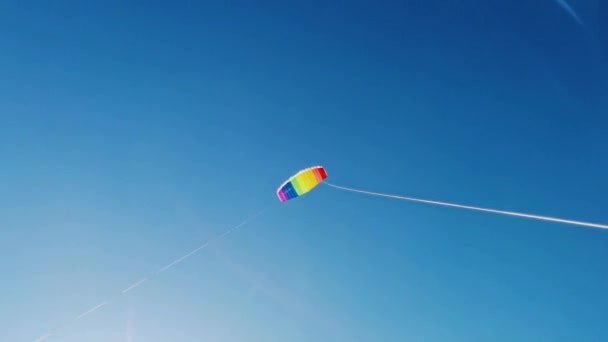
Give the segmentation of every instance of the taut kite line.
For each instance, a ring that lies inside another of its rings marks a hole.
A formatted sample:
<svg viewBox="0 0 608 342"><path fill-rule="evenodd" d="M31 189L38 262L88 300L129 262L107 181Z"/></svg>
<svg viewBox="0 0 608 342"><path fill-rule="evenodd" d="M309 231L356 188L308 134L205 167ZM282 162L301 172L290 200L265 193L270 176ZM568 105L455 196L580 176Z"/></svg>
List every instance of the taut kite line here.
<svg viewBox="0 0 608 342"><path fill-rule="evenodd" d="M402 200L457 208L519 217L538 220L590 227L604 229L608 229L608 225L584 222L529 214L470 206L409 197L367 191L336 185L327 182L327 173L323 166L315 166L300 171L291 177L278 188L277 195L282 203L306 194L321 183L325 184L336 189L369 195Z"/></svg>
<svg viewBox="0 0 608 342"><path fill-rule="evenodd" d="M250 222L259 216L264 212L269 209L272 205L266 207L235 226L226 230L221 234L209 240L195 249L177 259L153 273L130 285L121 292L121 295L125 295L130 292L136 289L145 282L162 273L195 254L209 245L222 239L231 233ZM99 304L92 307L70 321L78 321L110 303L108 301L104 301ZM56 336L58 332L64 328L66 324L60 324L59 326L37 338L37 339L32 342L42 342L53 336Z"/></svg>

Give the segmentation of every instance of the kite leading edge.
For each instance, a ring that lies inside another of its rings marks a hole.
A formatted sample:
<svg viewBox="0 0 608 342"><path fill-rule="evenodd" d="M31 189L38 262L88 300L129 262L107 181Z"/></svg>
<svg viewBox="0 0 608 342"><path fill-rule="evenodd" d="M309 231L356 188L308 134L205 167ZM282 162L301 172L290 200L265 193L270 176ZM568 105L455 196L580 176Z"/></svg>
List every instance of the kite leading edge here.
<svg viewBox="0 0 608 342"><path fill-rule="evenodd" d="M327 178L327 174L324 167L320 166L314 166L312 167L301 170L281 184L277 190L277 196L282 203L305 194L317 186Z"/></svg>

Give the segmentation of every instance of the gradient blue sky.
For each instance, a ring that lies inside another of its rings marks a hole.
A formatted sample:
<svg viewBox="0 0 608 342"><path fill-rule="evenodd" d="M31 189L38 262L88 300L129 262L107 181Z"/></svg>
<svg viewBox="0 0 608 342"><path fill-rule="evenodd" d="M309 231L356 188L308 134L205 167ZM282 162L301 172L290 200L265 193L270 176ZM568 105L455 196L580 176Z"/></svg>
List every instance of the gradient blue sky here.
<svg viewBox="0 0 608 342"><path fill-rule="evenodd" d="M110 303L46 341L127 341L127 323L132 324L131 341L248 341L352 341L540 342L605 341L608 337L608 272L608 232L364 196L323 187L296 201L280 205L273 192L284 179L303 167L324 164L333 183L372 190L607 224L608 124L608 7L600 1L570 2L586 26L582 27L555 1L461 1L250 1L52 1L7 1L0 4L0 256L0 341L28 342L104 300ZM241 230L146 283L125 297L119 291L271 203L277 205Z"/></svg>

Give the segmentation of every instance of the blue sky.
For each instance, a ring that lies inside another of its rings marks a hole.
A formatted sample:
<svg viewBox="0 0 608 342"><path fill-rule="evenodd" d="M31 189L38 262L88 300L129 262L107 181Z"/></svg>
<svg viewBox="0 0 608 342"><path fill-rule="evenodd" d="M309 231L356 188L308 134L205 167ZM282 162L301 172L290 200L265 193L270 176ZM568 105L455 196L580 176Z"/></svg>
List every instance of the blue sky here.
<svg viewBox="0 0 608 342"><path fill-rule="evenodd" d="M585 24L584 28L556 1L462 1L351 1L247 2L243 1L167 2L3 2L0 6L0 161L0 202L1 341L29 342L65 321L68 326L46 341L385 341L602 341L606 339L608 232L357 195L323 187L290 203L280 204L274 195L277 186L297 170L322 163L333 183L370 190L607 224L608 122L608 27L601 1L570 4ZM276 205L248 225L122 297L120 291L270 204ZM75 323L72 318L106 299L109 304Z"/></svg>

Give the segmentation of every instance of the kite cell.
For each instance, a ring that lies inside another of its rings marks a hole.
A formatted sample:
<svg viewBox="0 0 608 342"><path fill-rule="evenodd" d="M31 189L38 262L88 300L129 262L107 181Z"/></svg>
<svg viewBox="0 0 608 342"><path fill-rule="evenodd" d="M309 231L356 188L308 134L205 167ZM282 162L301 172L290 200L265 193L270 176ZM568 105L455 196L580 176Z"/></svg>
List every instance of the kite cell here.
<svg viewBox="0 0 608 342"><path fill-rule="evenodd" d="M305 194L317 186L327 178L327 174L325 170L322 166L314 166L300 171L284 182L277 190L277 196L282 203Z"/></svg>

